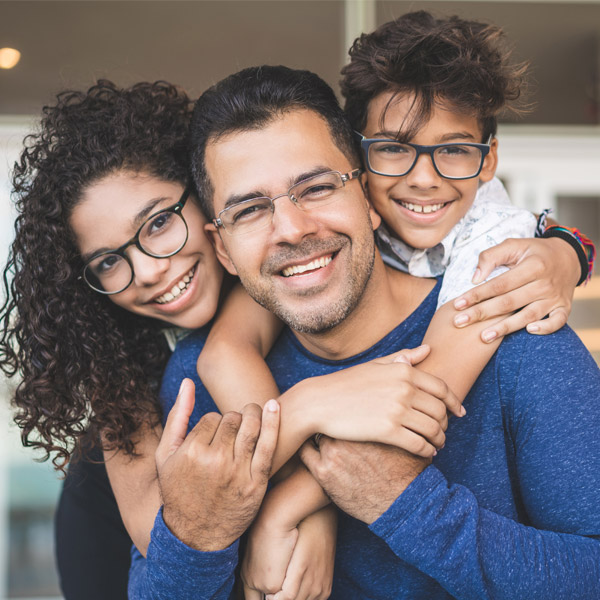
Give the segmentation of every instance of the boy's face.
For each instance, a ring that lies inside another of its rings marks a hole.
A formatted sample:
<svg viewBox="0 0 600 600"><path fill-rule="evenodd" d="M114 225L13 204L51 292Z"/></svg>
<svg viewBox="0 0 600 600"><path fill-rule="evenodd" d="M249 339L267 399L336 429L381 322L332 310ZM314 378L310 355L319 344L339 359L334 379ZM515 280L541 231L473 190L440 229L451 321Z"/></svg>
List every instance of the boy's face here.
<svg viewBox="0 0 600 600"><path fill-rule="evenodd" d="M493 139L489 153L485 158L479 177L465 180L452 180L441 177L435 170L430 156L422 153L410 173L400 177L383 176L368 172L368 189L370 200L391 231L411 246L417 248L430 248L439 243L465 214L473 203L480 182L486 182L493 178L497 163L497 140ZM477 118L454 110L450 104L433 107L430 120L420 128L410 142L422 145L432 145L444 143L482 143L482 130ZM367 124L363 134L368 138L381 138L394 139L405 123L412 108L413 95L399 95L387 106L394 92L383 92L372 100L368 107ZM385 117L382 124L381 117L385 110Z"/></svg>

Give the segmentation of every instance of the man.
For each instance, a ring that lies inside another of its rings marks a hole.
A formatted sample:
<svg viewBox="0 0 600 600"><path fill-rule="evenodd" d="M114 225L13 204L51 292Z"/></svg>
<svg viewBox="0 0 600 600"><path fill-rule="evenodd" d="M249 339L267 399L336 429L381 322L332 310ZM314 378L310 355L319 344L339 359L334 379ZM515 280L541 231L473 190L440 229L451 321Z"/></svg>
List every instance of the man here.
<svg viewBox="0 0 600 600"><path fill-rule="evenodd" d="M591 598L600 595L600 506L596 499L600 483L600 443L595 433L600 425L600 414L595 406L600 384L597 368L569 329L537 339L520 333L506 339L465 400L468 418L449 422L446 446L433 463L388 446L351 443L322 438L319 450L304 446L301 457L341 511L333 598L475 598L496 597ZM351 142L351 133L329 88L315 76L278 67L245 70L223 81L200 98L193 135L196 184L212 217L218 217L217 253L228 270L237 274L252 296L291 325L292 332L281 337L268 361L282 392L303 378L344 367L419 344L435 308L439 282L413 278L385 267L373 243L372 228L380 222L368 205L361 187L350 175L359 166ZM230 531L212 548L193 540L202 534L189 511L189 518L175 519L158 517L146 564L139 558L134 566L130 587L131 597L228 598L238 552ZM185 462L185 468L169 470L159 458L158 469L166 515L185 515L192 503L189 493L207 471L207 461ZM299 210L290 190L311 176L321 178L334 171L347 179L335 187L336 200ZM173 402L170 382L192 374L202 339L192 336L177 349L166 376L167 409ZM200 388L192 420L215 408ZM311 264L318 258L323 266L295 278L293 267ZM275 198L268 203L249 203L250 212L238 212L242 202L260 197ZM224 526L227 521L221 510L211 526ZM245 219L261 221L244 228ZM169 458L177 460L178 448Z"/></svg>

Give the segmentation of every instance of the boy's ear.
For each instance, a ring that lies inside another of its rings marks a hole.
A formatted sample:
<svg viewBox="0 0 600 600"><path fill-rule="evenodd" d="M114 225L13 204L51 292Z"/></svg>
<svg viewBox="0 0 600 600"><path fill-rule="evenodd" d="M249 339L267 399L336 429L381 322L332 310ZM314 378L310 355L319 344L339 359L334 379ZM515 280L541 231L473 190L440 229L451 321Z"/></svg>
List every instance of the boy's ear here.
<svg viewBox="0 0 600 600"><path fill-rule="evenodd" d="M218 259L226 270L233 275L238 275L236 268L231 260L221 237L220 231L214 224L209 222L210 223L205 224L204 228L215 250L215 253Z"/></svg>
<svg viewBox="0 0 600 600"><path fill-rule="evenodd" d="M482 169L479 175L479 180L482 182L490 181L494 176L498 165L498 139L494 137L490 143L490 150L487 156L485 157Z"/></svg>
<svg viewBox="0 0 600 600"><path fill-rule="evenodd" d="M366 172L361 175L360 183L364 193L368 211L372 224L374 231L381 225L381 218L374 208L373 204L370 199L368 185L368 181L367 177Z"/></svg>

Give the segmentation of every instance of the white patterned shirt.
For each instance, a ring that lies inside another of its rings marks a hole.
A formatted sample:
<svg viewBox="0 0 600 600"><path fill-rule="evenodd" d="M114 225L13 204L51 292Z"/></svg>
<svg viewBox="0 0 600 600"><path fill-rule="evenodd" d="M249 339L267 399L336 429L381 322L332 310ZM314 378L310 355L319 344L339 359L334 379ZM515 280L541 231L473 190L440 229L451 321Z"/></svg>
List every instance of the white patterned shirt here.
<svg viewBox="0 0 600 600"><path fill-rule="evenodd" d="M419 277L435 277L445 274L438 300L438 307L459 296L475 286L471 281L481 252L509 238L522 238L535 237L536 219L533 214L523 209L513 206L501 181L496 177L480 186L473 204L462 219L454 226L442 241L432 248L424 249L414 249L396 237L382 224L377 231L378 243L384 262L392 267ZM499 267L493 271L488 280L506 271L508 267Z"/></svg>

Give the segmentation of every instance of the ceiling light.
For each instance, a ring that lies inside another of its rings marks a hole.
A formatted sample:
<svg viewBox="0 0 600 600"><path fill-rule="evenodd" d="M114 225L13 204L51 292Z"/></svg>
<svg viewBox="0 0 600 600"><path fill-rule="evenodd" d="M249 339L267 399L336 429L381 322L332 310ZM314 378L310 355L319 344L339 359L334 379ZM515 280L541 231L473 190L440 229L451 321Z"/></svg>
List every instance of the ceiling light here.
<svg viewBox="0 0 600 600"><path fill-rule="evenodd" d="M18 50L11 48L0 48L0 68L5 69L10 69L14 67L20 60L21 54Z"/></svg>

